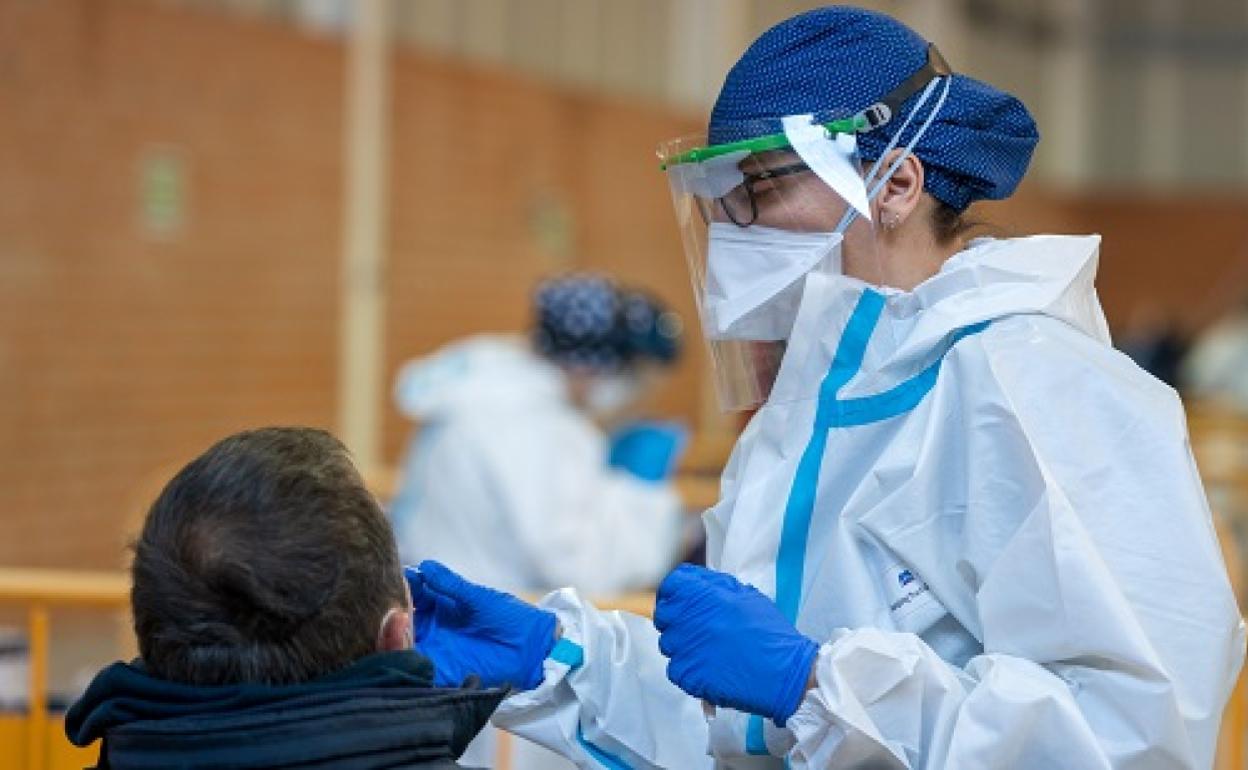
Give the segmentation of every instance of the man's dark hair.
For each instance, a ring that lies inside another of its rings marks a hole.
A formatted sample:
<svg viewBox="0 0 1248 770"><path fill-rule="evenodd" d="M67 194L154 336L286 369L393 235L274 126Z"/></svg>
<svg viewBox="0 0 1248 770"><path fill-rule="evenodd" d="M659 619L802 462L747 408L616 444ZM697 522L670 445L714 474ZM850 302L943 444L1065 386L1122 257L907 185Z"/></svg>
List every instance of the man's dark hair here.
<svg viewBox="0 0 1248 770"><path fill-rule="evenodd" d="M182 469L165 487L152 506L134 550L132 607L141 656L150 673L167 680L202 685L245 683L284 684L302 682L342 668L375 651L381 622L388 609L408 601L393 534L375 499L365 487L342 444L325 431L306 428L267 428L239 433L222 440Z"/></svg>

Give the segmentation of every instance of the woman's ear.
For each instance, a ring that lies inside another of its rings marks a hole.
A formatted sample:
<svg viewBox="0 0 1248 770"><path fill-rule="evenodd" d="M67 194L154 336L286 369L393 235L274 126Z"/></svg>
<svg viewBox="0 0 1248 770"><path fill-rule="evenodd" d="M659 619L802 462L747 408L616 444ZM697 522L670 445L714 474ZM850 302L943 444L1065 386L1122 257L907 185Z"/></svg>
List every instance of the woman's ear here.
<svg viewBox="0 0 1248 770"><path fill-rule="evenodd" d="M414 647L413 616L412 611L393 607L384 616L378 635L377 652L409 650Z"/></svg>
<svg viewBox="0 0 1248 770"><path fill-rule="evenodd" d="M875 201L880 225L885 230L895 229L913 214L922 197L925 178L924 169L921 161L912 153L905 157L885 183ZM903 151L899 149L893 149L880 165L881 170L887 171Z"/></svg>

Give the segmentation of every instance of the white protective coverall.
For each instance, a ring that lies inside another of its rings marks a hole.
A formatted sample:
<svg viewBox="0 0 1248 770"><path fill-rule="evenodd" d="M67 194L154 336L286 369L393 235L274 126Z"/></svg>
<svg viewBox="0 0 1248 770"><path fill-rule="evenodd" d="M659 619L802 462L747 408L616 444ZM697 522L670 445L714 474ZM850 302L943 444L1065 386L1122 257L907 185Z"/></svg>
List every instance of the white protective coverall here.
<svg viewBox="0 0 1248 770"><path fill-rule="evenodd" d="M709 718L700 703L671 686L648 619L598 611L570 590L553 593L542 604L557 613L565 631L539 688L507 699L494 724L542 742L587 768L782 768L792 768L1105 769L1210 768L1222 709L1243 659L1244 632L1187 441L1184 414L1175 393L1112 348L1094 287L1099 237L1041 237L976 241L911 293L871 289L845 276L811 273L772 398L747 427L725 472L721 501L706 513L710 566L733 574L797 611L797 627L822 645L815 667L816 684L784 727L723 708ZM819 397L790 400L811 379L824 382Z"/></svg>
<svg viewBox="0 0 1248 770"><path fill-rule="evenodd" d="M421 425L404 462L402 489L391 507L401 554L408 564L435 558L472 580L513 592L543 591L572 585L592 595L608 595L656 585L677 558L682 524L680 499L669 484L648 482L607 466L608 446L603 432L568 400L566 379L559 368L539 357L520 337L480 336L453 344L427 358L410 363L399 373L394 394L401 411Z"/></svg>

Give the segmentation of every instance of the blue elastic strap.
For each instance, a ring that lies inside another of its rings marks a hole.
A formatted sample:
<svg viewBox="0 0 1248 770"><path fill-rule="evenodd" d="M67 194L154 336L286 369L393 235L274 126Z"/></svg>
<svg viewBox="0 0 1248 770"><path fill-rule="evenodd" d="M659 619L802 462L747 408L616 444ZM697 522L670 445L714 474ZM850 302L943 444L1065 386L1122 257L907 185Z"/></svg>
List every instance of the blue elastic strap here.
<svg viewBox="0 0 1248 770"><path fill-rule="evenodd" d="M574 670L580 668L584 661L584 651L580 645L565 638L560 638L556 643L549 654L548 659L561 663Z"/></svg>
<svg viewBox="0 0 1248 770"><path fill-rule="evenodd" d="M943 360L943 356L917 375L880 394L840 401L837 394L860 370L867 346L884 307L884 296L867 289L856 305L840 341L831 366L821 386L812 435L800 459L785 511L776 566L776 604L786 618L796 624L800 602L806 552L820 470L830 429L875 423L906 413L914 409L934 386ZM762 716L752 715L747 726L746 751L753 755L767 755ZM951 338L949 346L986 328L989 323L983 322L957 331Z"/></svg>
<svg viewBox="0 0 1248 770"><path fill-rule="evenodd" d="M630 770L629 766L619 758L611 754L604 751L585 739L580 725L578 723L576 739L584 751L592 758L604 767L610 770Z"/></svg>

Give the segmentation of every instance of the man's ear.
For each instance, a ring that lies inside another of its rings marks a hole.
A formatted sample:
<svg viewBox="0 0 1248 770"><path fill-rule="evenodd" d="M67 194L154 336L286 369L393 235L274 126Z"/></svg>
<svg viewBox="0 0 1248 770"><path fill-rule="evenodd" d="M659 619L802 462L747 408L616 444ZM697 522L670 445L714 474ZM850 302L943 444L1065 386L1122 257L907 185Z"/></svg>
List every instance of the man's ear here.
<svg viewBox="0 0 1248 770"><path fill-rule="evenodd" d="M394 607L389 610L383 619L378 637L378 652L410 650L414 647L413 616L412 611Z"/></svg>

